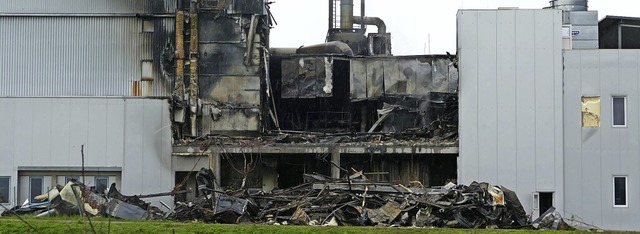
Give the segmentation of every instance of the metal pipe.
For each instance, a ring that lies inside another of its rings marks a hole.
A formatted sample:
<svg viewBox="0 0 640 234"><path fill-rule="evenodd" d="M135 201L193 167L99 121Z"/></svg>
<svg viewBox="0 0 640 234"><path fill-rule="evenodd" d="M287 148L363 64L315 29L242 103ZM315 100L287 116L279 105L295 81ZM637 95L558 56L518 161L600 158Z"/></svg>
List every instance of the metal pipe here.
<svg viewBox="0 0 640 234"><path fill-rule="evenodd" d="M340 8L341 12L340 21L340 28L343 29L352 29L354 24L353 19L354 19L353 14L353 6L354 8L353 0L341 0L341 4Z"/></svg>
<svg viewBox="0 0 640 234"><path fill-rule="evenodd" d="M297 54L340 54L349 56L353 56L354 54L353 50L349 46L348 44L338 41L334 41L332 42L328 42L326 43L307 46L300 47L296 51Z"/></svg>
<svg viewBox="0 0 640 234"><path fill-rule="evenodd" d="M378 29L378 33L386 33L386 26L385 22L381 19L377 17L354 17L354 23L358 24L369 25L373 25L377 27Z"/></svg>

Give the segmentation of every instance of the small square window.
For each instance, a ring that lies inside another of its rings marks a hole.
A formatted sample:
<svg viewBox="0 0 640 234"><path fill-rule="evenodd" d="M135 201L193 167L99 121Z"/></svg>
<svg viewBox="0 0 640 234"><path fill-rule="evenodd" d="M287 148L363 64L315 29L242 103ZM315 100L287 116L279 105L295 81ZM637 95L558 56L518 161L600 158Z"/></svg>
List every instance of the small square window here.
<svg viewBox="0 0 640 234"><path fill-rule="evenodd" d="M600 96L582 96L582 127L600 127L601 116L600 107Z"/></svg>
<svg viewBox="0 0 640 234"><path fill-rule="evenodd" d="M10 187L10 177L0 177L0 203L9 203Z"/></svg>
<svg viewBox="0 0 640 234"><path fill-rule="evenodd" d="M626 127L626 97L613 97L612 99L613 127Z"/></svg>
<svg viewBox="0 0 640 234"><path fill-rule="evenodd" d="M30 182L29 199L34 199L34 197L38 196L43 194L43 188L44 186L43 177L30 177Z"/></svg>
<svg viewBox="0 0 640 234"><path fill-rule="evenodd" d="M628 207L627 198L627 177L625 176L614 176L613 179L613 187L614 207Z"/></svg>
<svg viewBox="0 0 640 234"><path fill-rule="evenodd" d="M142 23L142 32L147 33L153 33L154 31L154 22L150 20L143 20Z"/></svg>

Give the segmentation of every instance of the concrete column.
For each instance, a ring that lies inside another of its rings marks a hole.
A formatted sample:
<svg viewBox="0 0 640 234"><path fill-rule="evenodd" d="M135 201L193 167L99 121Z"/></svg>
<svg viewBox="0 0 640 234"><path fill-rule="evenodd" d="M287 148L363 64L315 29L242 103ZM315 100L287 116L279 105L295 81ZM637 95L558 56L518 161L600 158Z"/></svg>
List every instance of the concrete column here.
<svg viewBox="0 0 640 234"><path fill-rule="evenodd" d="M220 153L213 153L213 152L209 154L209 166L213 173L217 181L216 185L215 183L215 190L222 189L217 187L217 185L221 183L221 160Z"/></svg>
<svg viewBox="0 0 640 234"><path fill-rule="evenodd" d="M341 154L339 149L334 149L331 153L331 161L333 162L331 165L331 177L334 178L340 178L340 172L341 172L340 168L335 165L338 165L339 167L340 163Z"/></svg>

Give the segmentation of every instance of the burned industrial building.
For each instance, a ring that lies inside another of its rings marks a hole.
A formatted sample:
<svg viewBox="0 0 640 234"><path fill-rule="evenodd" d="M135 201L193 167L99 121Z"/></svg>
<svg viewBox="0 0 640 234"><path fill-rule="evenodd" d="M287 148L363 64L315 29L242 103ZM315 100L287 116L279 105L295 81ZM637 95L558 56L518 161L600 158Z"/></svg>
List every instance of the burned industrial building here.
<svg viewBox="0 0 640 234"><path fill-rule="evenodd" d="M0 202L10 213L67 214L86 204L90 214L139 219L205 220L209 222L329 225L372 225L480 228L564 228L588 224L591 229L640 230L633 218L640 214L638 187L638 83L638 18L608 15L598 22L598 11L590 10L586 0L555 0L543 9L458 10L457 16L457 49L446 54L393 55L392 29L381 16L368 14L364 0L326 0L326 18L310 19L326 23L326 35L313 44L287 48L273 47L271 30L277 27L278 16L271 11L278 3L262 0L225 0L55 1L30 0L4 4L0 12L0 29L6 37L0 45L3 56L0 68L0 155L5 159L0 166ZM80 200L70 195L79 192Z"/></svg>
<svg viewBox="0 0 640 234"><path fill-rule="evenodd" d="M457 133L457 72L454 55L392 56L390 36L382 19L366 16L362 7L360 16L354 16L353 1L330 1L327 42L296 48L270 48L269 31L274 22L267 2L249 1L242 4L222 1L208 1L178 5L176 23L176 76L172 102L174 138L174 155L181 157L207 157L222 188L258 188L268 192L275 188L289 188L302 183L303 173L314 173L341 177L350 174L352 169L362 171L381 181L407 184L417 179L427 185L443 185L448 181L455 181ZM368 25L377 26L378 32L365 35Z"/></svg>

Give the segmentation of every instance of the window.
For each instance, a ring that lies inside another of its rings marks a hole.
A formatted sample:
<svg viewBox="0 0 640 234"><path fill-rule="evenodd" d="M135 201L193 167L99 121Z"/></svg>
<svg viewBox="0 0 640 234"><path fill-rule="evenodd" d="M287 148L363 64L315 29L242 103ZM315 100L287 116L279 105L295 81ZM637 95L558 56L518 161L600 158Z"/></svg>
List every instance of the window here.
<svg viewBox="0 0 640 234"><path fill-rule="evenodd" d="M600 127L600 96L582 96L582 127Z"/></svg>
<svg viewBox="0 0 640 234"><path fill-rule="evenodd" d="M43 177L30 177L30 194L29 199L33 199L35 197L43 194L43 188L44 184L43 181Z"/></svg>
<svg viewBox="0 0 640 234"><path fill-rule="evenodd" d="M100 177L95 177L95 188L98 193L103 193L107 190L109 182L109 178L107 177L102 176Z"/></svg>
<svg viewBox="0 0 640 234"><path fill-rule="evenodd" d="M0 177L0 203L9 203L10 187L10 177Z"/></svg>
<svg viewBox="0 0 640 234"><path fill-rule="evenodd" d="M142 23L142 32L147 33L153 33L154 31L154 22L150 20L143 20Z"/></svg>
<svg viewBox="0 0 640 234"><path fill-rule="evenodd" d="M65 179L65 184L66 184L73 180L78 181L79 181L79 176L66 176Z"/></svg>
<svg viewBox="0 0 640 234"><path fill-rule="evenodd" d="M627 177L625 176L614 176L613 179L613 187L614 207L627 207Z"/></svg>
<svg viewBox="0 0 640 234"><path fill-rule="evenodd" d="M626 127L626 97L613 97L612 100L613 127Z"/></svg>

